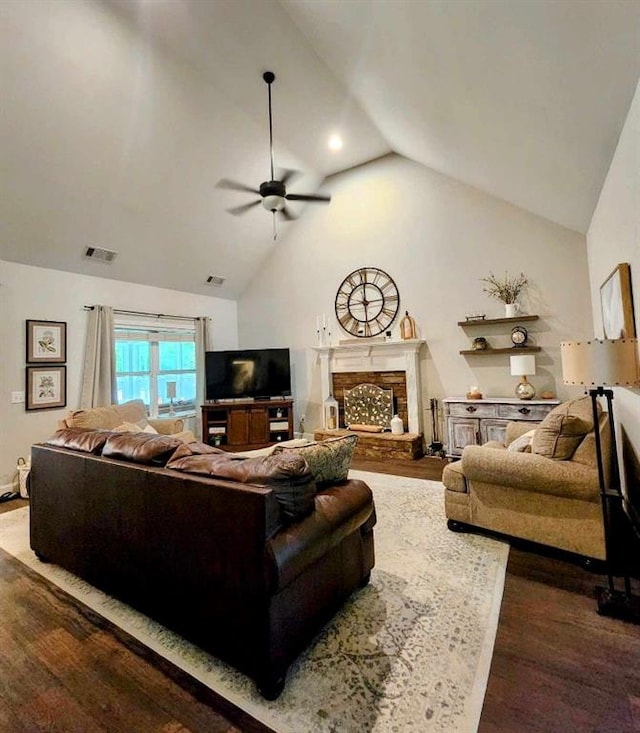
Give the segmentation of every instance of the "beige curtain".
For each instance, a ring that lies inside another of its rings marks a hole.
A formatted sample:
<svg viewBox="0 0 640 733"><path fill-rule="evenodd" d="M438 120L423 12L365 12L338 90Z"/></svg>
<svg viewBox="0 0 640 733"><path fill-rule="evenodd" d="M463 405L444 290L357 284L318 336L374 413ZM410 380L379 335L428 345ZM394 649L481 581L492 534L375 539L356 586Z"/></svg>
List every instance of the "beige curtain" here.
<svg viewBox="0 0 640 733"><path fill-rule="evenodd" d="M211 324L211 319L204 317L198 317L194 319L195 337L196 363L196 427L195 432L197 437L202 440L201 429L201 421L199 417L200 406L204 404L206 391L205 364L205 352L212 349Z"/></svg>
<svg viewBox="0 0 640 733"><path fill-rule="evenodd" d="M80 404L81 408L99 407L117 403L115 368L115 345L113 308L106 306L94 306L89 313L88 320Z"/></svg>

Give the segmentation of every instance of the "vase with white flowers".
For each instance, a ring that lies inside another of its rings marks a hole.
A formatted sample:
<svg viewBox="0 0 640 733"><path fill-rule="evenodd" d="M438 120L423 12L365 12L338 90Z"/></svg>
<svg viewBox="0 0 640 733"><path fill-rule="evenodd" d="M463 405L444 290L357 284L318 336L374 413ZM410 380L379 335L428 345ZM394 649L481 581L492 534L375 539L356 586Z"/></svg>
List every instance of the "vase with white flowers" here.
<svg viewBox="0 0 640 733"><path fill-rule="evenodd" d="M481 282L486 283L483 292L505 304L505 313L506 317L515 317L519 311L520 307L517 301L518 297L528 284L528 280L522 272L516 276L511 276L505 271L504 278L499 278L491 272L486 278L481 278Z"/></svg>

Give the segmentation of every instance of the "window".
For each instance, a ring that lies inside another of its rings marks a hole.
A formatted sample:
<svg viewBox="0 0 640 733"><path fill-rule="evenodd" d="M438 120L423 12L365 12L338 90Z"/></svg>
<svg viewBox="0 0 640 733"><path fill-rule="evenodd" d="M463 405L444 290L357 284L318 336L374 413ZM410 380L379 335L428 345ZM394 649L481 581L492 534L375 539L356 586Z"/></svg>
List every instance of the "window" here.
<svg viewBox="0 0 640 733"><path fill-rule="evenodd" d="M193 327L177 326L168 319L154 319L153 325L132 322L128 317L118 315L115 327L116 376L118 404L133 399L142 399L147 407L150 417L156 417L175 413L182 415L195 412L196 389L196 367L195 336Z"/></svg>

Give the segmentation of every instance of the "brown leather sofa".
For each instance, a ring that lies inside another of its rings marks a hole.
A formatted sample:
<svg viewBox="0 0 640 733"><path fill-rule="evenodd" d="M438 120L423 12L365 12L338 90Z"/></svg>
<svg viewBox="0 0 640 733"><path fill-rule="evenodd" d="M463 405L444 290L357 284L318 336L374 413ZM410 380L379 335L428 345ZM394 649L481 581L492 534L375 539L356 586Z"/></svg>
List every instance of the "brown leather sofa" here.
<svg viewBox="0 0 640 733"><path fill-rule="evenodd" d="M353 479L316 486L305 457L285 452L264 457L240 458L199 443L184 444L172 437L71 429L61 430L46 443L32 446L31 483L31 547L42 560L53 562L138 609L255 679L261 695L273 700L282 691L288 667L354 590L367 583L374 563L373 529L376 519L371 491L365 483Z"/></svg>

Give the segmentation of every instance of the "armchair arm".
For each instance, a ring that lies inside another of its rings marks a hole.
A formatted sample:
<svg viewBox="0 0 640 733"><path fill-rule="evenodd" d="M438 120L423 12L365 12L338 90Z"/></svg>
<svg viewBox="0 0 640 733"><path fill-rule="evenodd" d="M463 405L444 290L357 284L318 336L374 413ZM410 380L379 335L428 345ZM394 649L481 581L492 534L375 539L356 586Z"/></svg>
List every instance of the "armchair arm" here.
<svg viewBox="0 0 640 733"><path fill-rule="evenodd" d="M488 450L481 446L468 446L463 449L461 464L463 473L468 481L503 486L527 491L597 502L599 497L599 484L597 470L571 461L557 461L535 454L493 450Z"/></svg>
<svg viewBox="0 0 640 733"><path fill-rule="evenodd" d="M179 418L170 418L166 419L149 419L148 421L151 426L161 434L170 435L183 431L184 423L183 419Z"/></svg>

